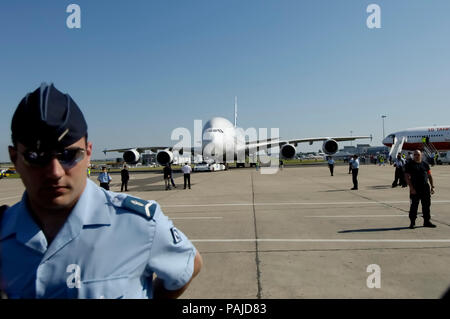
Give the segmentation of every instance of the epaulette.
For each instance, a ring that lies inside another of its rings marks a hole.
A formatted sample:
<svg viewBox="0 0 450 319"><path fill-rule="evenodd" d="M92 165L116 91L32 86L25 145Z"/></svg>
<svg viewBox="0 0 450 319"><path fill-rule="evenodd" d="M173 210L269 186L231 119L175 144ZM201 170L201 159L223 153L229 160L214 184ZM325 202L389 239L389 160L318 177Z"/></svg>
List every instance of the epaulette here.
<svg viewBox="0 0 450 319"><path fill-rule="evenodd" d="M127 196L123 201L121 207L133 212L137 213L145 217L149 220L152 219L155 213L157 207L157 203L152 203L135 197Z"/></svg>

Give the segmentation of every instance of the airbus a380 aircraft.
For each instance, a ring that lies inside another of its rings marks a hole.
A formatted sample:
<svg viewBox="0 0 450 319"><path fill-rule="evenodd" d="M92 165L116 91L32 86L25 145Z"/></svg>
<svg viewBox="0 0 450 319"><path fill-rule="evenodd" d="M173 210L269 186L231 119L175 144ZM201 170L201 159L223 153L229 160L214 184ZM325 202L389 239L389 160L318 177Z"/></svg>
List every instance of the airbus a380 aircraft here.
<svg viewBox="0 0 450 319"><path fill-rule="evenodd" d="M413 151L418 149L421 150L427 150L427 148L432 151L445 151L450 150L450 126L430 126L424 127L411 128L390 134L383 140L383 144L391 148L390 154L394 157L403 150L408 150Z"/></svg>
<svg viewBox="0 0 450 319"><path fill-rule="evenodd" d="M325 154L330 155L335 154L338 150L338 146L337 142L368 138L372 139L372 136L329 137L321 137L286 140L281 140L278 138L272 138L261 140L246 141L244 131L237 127L237 101L235 101L235 121L234 125L228 120L222 117L215 117L206 122L202 131L202 135L201 148L197 149L193 147L187 148L183 148L175 146L155 146L113 149L105 150L102 152L122 152L124 161L130 164L134 164L138 162L140 158L140 154L147 150L157 153L156 158L157 162L161 165L165 165L172 162L174 158L174 151L176 151L181 155L188 152L192 155L202 155L204 160L211 160L217 163L226 163L236 161L238 167L245 163L245 156L256 153L261 150L265 150L276 147L279 147L280 158L287 159L295 158L297 144L307 142L311 145L314 141L323 141L322 149Z"/></svg>
<svg viewBox="0 0 450 319"><path fill-rule="evenodd" d="M262 149L269 149L275 147L280 147L280 157L287 159L295 158L297 144L307 142L311 144L316 141L323 141L322 149L325 154L330 155L335 154L338 150L338 146L337 142L344 141L350 141L358 139L373 138L369 136L331 137L321 137L285 140L273 139L246 141L242 131L238 129L227 119L220 117L214 117L203 126L202 145L200 151L193 148L187 149L176 149L175 147L159 146L139 147L103 150L106 152L123 152L123 158L125 162L132 164L137 163L140 158L140 154L147 150L157 152L156 159L160 165L165 165L172 162L174 158L173 151L175 150L182 154L188 152L192 155L202 154L205 159L211 159L218 163L223 163L236 160L240 163L245 162L245 155L253 154Z"/></svg>

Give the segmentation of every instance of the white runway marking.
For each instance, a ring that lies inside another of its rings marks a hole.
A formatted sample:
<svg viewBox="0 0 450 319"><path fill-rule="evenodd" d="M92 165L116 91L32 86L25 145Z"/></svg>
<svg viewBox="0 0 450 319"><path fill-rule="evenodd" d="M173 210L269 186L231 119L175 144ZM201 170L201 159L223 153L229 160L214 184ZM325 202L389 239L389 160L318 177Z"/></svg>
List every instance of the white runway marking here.
<svg viewBox="0 0 450 319"><path fill-rule="evenodd" d="M450 243L450 239L386 239L192 239L191 242L208 242L213 243L222 242L226 243L233 242L248 242L252 243L256 241L259 242L296 242L300 243L304 242L331 243L349 243L347 242L356 243L415 243Z"/></svg>
<svg viewBox="0 0 450 319"><path fill-rule="evenodd" d="M379 201L381 202L374 201L368 201L346 202L290 202L268 203L255 203L254 206L271 206L294 205L372 205L395 204L408 204L411 202L409 201ZM162 206L167 208L186 207L209 207L244 206L252 206L254 203L220 203L216 204L192 204L170 205L166 205L162 204ZM446 204L450 203L450 200L432 200L432 204Z"/></svg>

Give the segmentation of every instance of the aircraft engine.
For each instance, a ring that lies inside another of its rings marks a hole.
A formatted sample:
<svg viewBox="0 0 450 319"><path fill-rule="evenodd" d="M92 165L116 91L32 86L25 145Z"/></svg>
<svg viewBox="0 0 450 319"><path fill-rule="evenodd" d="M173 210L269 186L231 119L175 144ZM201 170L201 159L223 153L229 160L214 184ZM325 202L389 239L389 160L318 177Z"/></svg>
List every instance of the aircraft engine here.
<svg viewBox="0 0 450 319"><path fill-rule="evenodd" d="M332 155L336 153L338 150L338 145L336 141L332 139L328 139L323 142L322 149L324 153L328 155Z"/></svg>
<svg viewBox="0 0 450 319"><path fill-rule="evenodd" d="M296 149L294 145L288 144L286 144L282 146L280 150L281 157L285 159L293 159L296 153Z"/></svg>
<svg viewBox="0 0 450 319"><path fill-rule="evenodd" d="M172 162L173 160L173 154L171 151L167 150L161 150L157 152L156 158L157 162L161 165L166 165Z"/></svg>
<svg viewBox="0 0 450 319"><path fill-rule="evenodd" d="M135 164L139 161L140 157L140 156L136 149L132 149L125 151L123 154L123 158L126 163L131 164Z"/></svg>

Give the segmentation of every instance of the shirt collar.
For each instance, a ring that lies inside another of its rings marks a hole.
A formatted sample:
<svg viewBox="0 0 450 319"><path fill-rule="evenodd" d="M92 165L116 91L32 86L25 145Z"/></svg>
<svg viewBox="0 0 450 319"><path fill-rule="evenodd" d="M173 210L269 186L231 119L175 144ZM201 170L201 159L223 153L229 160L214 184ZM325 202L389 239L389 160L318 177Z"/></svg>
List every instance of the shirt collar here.
<svg viewBox="0 0 450 319"><path fill-rule="evenodd" d="M26 246L34 250L44 253L47 248L47 242L42 231L33 219L26 204L27 200L27 195L25 191L21 201L9 209L10 210L8 220L5 220L4 226L1 233L0 239L3 239L15 233L17 240Z"/></svg>
<svg viewBox="0 0 450 319"><path fill-rule="evenodd" d="M107 198L104 193L95 183L88 179L86 185L85 189L83 193L79 199L76 205L72 211L71 215L79 221L82 226L89 225L110 225L111 222L109 214L109 209L105 209L105 205L108 206L112 205Z"/></svg>
<svg viewBox="0 0 450 319"><path fill-rule="evenodd" d="M112 206L103 192L93 182L88 179L86 186L83 192L68 218L63 228L69 223L69 228L73 234L78 233L84 225L111 225L111 220L109 214L109 210L105 209L104 205ZM43 238L34 238L39 233L43 234L41 229L32 218L27 203L27 193L25 191L20 202L7 210L13 210L8 213L8 219L4 213L2 224L2 228L0 234L0 239L3 239L15 233L17 234L17 239L23 243L26 244L34 239L36 244L41 242Z"/></svg>
<svg viewBox="0 0 450 319"><path fill-rule="evenodd" d="M87 180L86 186L83 192L65 223L44 255L43 261L47 260L57 253L80 234L84 226L89 225L110 225L109 209L105 209L106 197L93 182L88 179Z"/></svg>

